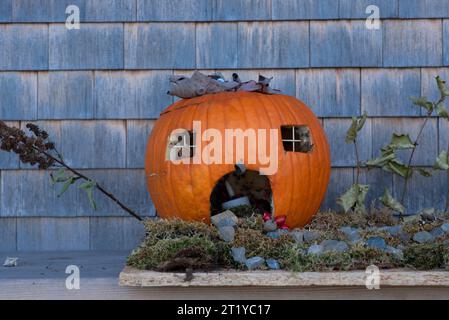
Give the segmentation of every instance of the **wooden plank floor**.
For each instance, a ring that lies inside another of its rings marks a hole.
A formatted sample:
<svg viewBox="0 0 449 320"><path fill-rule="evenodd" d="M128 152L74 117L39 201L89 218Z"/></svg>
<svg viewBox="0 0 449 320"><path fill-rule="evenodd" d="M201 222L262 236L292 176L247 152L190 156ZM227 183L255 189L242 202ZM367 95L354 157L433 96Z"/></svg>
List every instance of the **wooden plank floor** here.
<svg viewBox="0 0 449 320"><path fill-rule="evenodd" d="M19 257L19 266L10 268L0 267L0 299L171 299L189 300L194 299L223 299L227 300L254 299L260 300L267 299L418 299L449 299L449 288L409 288L405 287L389 288L382 288L378 290L368 290L362 287L311 287L303 288L299 287L285 288L236 287L232 288L180 288L176 287L156 288L122 287L118 286L118 276L124 265L126 257L129 252L87 252L51 252L29 253L0 253L1 262L8 256ZM68 290L65 285L66 278L65 269L69 265L77 265L80 269L80 290Z"/></svg>

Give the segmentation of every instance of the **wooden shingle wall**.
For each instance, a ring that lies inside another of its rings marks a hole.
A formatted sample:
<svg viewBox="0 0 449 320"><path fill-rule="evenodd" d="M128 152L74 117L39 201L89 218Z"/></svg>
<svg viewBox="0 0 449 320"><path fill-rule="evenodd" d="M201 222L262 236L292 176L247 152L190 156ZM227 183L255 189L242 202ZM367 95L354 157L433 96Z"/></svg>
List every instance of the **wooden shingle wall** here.
<svg viewBox="0 0 449 320"><path fill-rule="evenodd" d="M260 73L274 77L274 86L305 101L322 120L331 145L333 169L331 181L323 209L336 208L335 200L354 180L352 148L342 141L351 118L366 110L371 116L360 138L362 160L375 156L393 131L408 131L415 137L422 119L421 111L411 105L408 97L426 95L434 100L437 96L433 78L438 74L449 80L449 0L114 0L0 0L0 119L21 127L31 120L48 129L71 165L94 176L133 208L147 216L155 214L146 190L143 163L146 139L161 110L174 100L166 94L169 75L199 69L207 71L219 70L227 75L238 69L243 79L254 78ZM124 249L134 247L143 234L142 228L117 207L98 195L99 211L93 212L82 193L72 190L59 198L46 173L20 164L15 156L0 152L0 250L90 250ZM411 182L407 204L412 212L430 206L442 207L447 181L443 173L428 179L416 177ZM449 125L445 121L434 118L427 126L415 160L416 166L431 167L438 151L446 148L449 141ZM403 184L384 172L363 170L361 180L372 185L369 201L374 201L388 186L397 197ZM65 29L67 5L78 5L82 24L79 31ZM368 30L365 25L368 5L378 5L382 19L380 30Z"/></svg>

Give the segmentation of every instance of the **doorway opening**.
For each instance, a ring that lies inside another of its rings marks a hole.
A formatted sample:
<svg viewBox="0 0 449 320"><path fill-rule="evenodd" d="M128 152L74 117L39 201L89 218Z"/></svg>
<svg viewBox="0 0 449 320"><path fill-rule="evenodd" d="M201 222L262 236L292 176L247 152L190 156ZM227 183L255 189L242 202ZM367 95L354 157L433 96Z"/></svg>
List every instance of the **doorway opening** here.
<svg viewBox="0 0 449 320"><path fill-rule="evenodd" d="M266 212L273 214L273 210L272 191L270 181L265 175L261 175L259 171L251 170L239 170L237 165L236 170L225 175L219 179L211 193L210 200L211 216L218 214L228 209L232 211L237 215L243 216L253 214L254 212L262 214ZM243 210L232 210L239 208ZM245 206L248 210L244 210Z"/></svg>

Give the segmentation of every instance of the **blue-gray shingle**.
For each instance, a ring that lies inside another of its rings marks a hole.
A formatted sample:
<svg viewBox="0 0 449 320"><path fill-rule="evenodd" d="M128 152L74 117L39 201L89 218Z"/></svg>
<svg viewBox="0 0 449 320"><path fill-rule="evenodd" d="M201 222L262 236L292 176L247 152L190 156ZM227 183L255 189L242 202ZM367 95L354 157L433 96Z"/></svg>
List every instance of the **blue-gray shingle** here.
<svg viewBox="0 0 449 320"><path fill-rule="evenodd" d="M319 1L313 0L272 0L272 18L275 20L293 20L297 19L302 20L338 19L338 14L339 10L338 5L338 1L332 0L323 0Z"/></svg>
<svg viewBox="0 0 449 320"><path fill-rule="evenodd" d="M362 87L362 111L366 111L371 116L418 116L421 112L420 108L415 106L411 102L410 97L419 97L421 90L420 69L362 69L361 79Z"/></svg>
<svg viewBox="0 0 449 320"><path fill-rule="evenodd" d="M44 70L48 68L48 26L40 24L27 25L19 24L0 24L0 41L1 45L0 56L0 70Z"/></svg>
<svg viewBox="0 0 449 320"><path fill-rule="evenodd" d="M360 115L360 71L353 69L301 69L296 71L298 98L304 101L314 112L318 117L350 117Z"/></svg>
<svg viewBox="0 0 449 320"><path fill-rule="evenodd" d="M339 17L342 19L366 19L370 17L373 13L373 12L369 6L377 6L379 10L379 14L380 18L396 18L398 15L398 0L339 0Z"/></svg>
<svg viewBox="0 0 449 320"><path fill-rule="evenodd" d="M195 58L195 23L149 23L145 24L131 24L125 26L125 69L146 69L150 68L159 69L171 69L176 68L183 69L194 69L196 65Z"/></svg>
<svg viewBox="0 0 449 320"><path fill-rule="evenodd" d="M154 122L153 120L128 120L127 123L127 168L144 168L144 164L147 144Z"/></svg>
<svg viewBox="0 0 449 320"><path fill-rule="evenodd" d="M75 5L79 8L80 20L83 21L86 13L85 0L14 0L12 8L12 21L17 22L65 22L68 16L66 13L66 8L71 5Z"/></svg>
<svg viewBox="0 0 449 320"><path fill-rule="evenodd" d="M326 132L330 146L332 165L334 167L349 167L356 166L354 145L346 143L345 140L346 133L351 123L351 119L340 119L336 118L328 119L324 118L324 128ZM359 132L357 141L360 160L365 161L371 158L372 152L372 139L371 122L369 119L365 124L364 128Z"/></svg>
<svg viewBox="0 0 449 320"><path fill-rule="evenodd" d="M327 209L336 210L342 210L337 203L337 199L347 190L350 188L354 181L354 172L353 168L333 168L331 172L330 180L325 199L324 200L321 205L321 210L329 210Z"/></svg>
<svg viewBox="0 0 449 320"><path fill-rule="evenodd" d="M111 217L92 217L90 220L90 250L131 250L141 243L145 234L145 230L143 224L133 218Z"/></svg>
<svg viewBox="0 0 449 320"><path fill-rule="evenodd" d="M423 118L403 118L378 118L372 119L373 141L373 156L376 157L380 156L380 148L390 143L392 133L405 134L409 134L413 142L416 138L424 120ZM433 166L438 150L438 146L435 139L438 135L437 130L437 119L430 119L427 123L423 131L419 142L415 152L412 164L422 166ZM404 163L408 163L409 156L411 151L409 150L398 150L398 158L402 160Z"/></svg>
<svg viewBox="0 0 449 320"><path fill-rule="evenodd" d="M242 20L246 21L257 20L271 20L271 0L248 0L244 1L238 0L215 0L214 4L213 13L213 20L223 21Z"/></svg>
<svg viewBox="0 0 449 320"><path fill-rule="evenodd" d="M25 72L0 72L0 119L5 120L34 120L37 116L37 74Z"/></svg>
<svg viewBox="0 0 449 320"><path fill-rule="evenodd" d="M17 233L16 232L16 218L0 218L0 252L4 252L9 251L7 252L15 251L17 250L16 237Z"/></svg>
<svg viewBox="0 0 449 320"><path fill-rule="evenodd" d="M196 27L196 58L197 68L236 68L237 66L238 55L237 38L237 24L233 23L199 23Z"/></svg>
<svg viewBox="0 0 449 320"><path fill-rule="evenodd" d="M162 1L158 0L137 0L137 20L140 21L206 21L211 20L214 1L208 0L191 0L187 1L183 0L166 0Z"/></svg>
<svg viewBox="0 0 449 320"><path fill-rule="evenodd" d="M158 118L162 110L172 103L172 97L167 94L169 87L169 77L172 73L169 71L106 71L102 72L96 72L95 79L95 98L96 102L95 111L95 117L98 119L145 119Z"/></svg>
<svg viewBox="0 0 449 320"><path fill-rule="evenodd" d="M446 18L449 16L449 0L399 0L399 18Z"/></svg>
<svg viewBox="0 0 449 320"><path fill-rule="evenodd" d="M309 30L307 22L255 22L251 23L243 22L238 23L238 68L283 68L306 67L309 65Z"/></svg>
<svg viewBox="0 0 449 320"><path fill-rule="evenodd" d="M442 26L441 21L435 20L387 20L383 22L384 36L383 63L384 67L409 67L440 66L442 63Z"/></svg>
<svg viewBox="0 0 449 320"><path fill-rule="evenodd" d="M38 119L92 119L94 103L93 98L93 93L94 81L93 72L87 71L75 71L65 72L40 72L38 84L39 95L38 108Z"/></svg>
<svg viewBox="0 0 449 320"><path fill-rule="evenodd" d="M99 121L75 121L65 121L61 122L61 135L62 145L60 150L68 164L75 168L126 168L126 131L125 124L122 120Z"/></svg>
<svg viewBox="0 0 449 320"><path fill-rule="evenodd" d="M310 29L311 67L378 67L382 65L382 27L378 30L370 30L366 28L365 21L311 21Z"/></svg>
<svg viewBox="0 0 449 320"><path fill-rule="evenodd" d="M65 24L50 24L50 44L49 65L51 70L66 69L119 69L123 68L124 55L123 34L123 24L89 24L85 23L79 30L74 29L72 30L66 29Z"/></svg>
<svg viewBox="0 0 449 320"><path fill-rule="evenodd" d="M19 218L17 221L17 249L20 251L47 251L70 250L89 250L89 218L51 218L44 217L40 218Z"/></svg>

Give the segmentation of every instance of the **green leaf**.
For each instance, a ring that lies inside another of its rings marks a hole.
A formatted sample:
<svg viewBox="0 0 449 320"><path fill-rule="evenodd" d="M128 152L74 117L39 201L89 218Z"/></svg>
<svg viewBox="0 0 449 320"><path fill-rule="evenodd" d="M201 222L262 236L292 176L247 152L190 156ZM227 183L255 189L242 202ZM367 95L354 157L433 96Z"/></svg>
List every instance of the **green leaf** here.
<svg viewBox="0 0 449 320"><path fill-rule="evenodd" d="M357 127L357 131L360 131L364 126L366 122L367 118L367 115L368 117L366 110L362 115L362 116L358 121Z"/></svg>
<svg viewBox="0 0 449 320"><path fill-rule="evenodd" d="M436 111L436 112L438 116L449 120L449 113L447 109L443 103L441 102L437 104Z"/></svg>
<svg viewBox="0 0 449 320"><path fill-rule="evenodd" d="M388 162L387 167L387 171L393 172L394 173L404 178L410 177L412 173L412 172L411 168L407 166L400 161L396 159L392 159L392 160Z"/></svg>
<svg viewBox="0 0 449 320"><path fill-rule="evenodd" d="M434 169L439 170L445 170L443 171L449 170L448 158L448 154L447 151L442 151L439 156L438 156L434 165Z"/></svg>
<svg viewBox="0 0 449 320"><path fill-rule="evenodd" d="M383 150L381 156L370 160L366 162L366 165L369 167L382 167L388 164L391 160L395 159L396 155L392 152L385 151Z"/></svg>
<svg viewBox="0 0 449 320"><path fill-rule="evenodd" d="M404 207L400 202L393 198L388 189L385 189L385 193L384 194L380 199L383 205L390 209L394 211L399 212L402 214L405 212L405 208Z"/></svg>
<svg viewBox="0 0 449 320"><path fill-rule="evenodd" d="M69 177L65 182L58 195L58 197L62 196L68 189L71 185L75 183L77 179L74 177Z"/></svg>
<svg viewBox="0 0 449 320"><path fill-rule="evenodd" d="M420 174L420 175L424 177L428 177L432 176L432 172L431 171L420 168L417 169L417 170Z"/></svg>
<svg viewBox="0 0 449 320"><path fill-rule="evenodd" d="M358 132L361 130L366 122L367 117L367 113L365 112L364 112L361 118L359 118L353 117L352 120L351 125L348 130L346 134L345 141L347 143L352 143L356 140Z"/></svg>
<svg viewBox="0 0 449 320"><path fill-rule="evenodd" d="M98 184L94 181L91 180L84 183L80 184L78 188L84 190L86 193L90 204L94 210L97 210L97 206L95 200L94 202L93 192L97 185Z"/></svg>
<svg viewBox="0 0 449 320"><path fill-rule="evenodd" d="M437 75L436 79L438 88L441 94L441 98L442 96L443 98L449 96L449 90L446 85L446 81L442 80L439 75L438 77Z"/></svg>
<svg viewBox="0 0 449 320"><path fill-rule="evenodd" d="M393 149L411 149L415 148L415 145L408 134L401 134L393 133L390 144L389 146Z"/></svg>
<svg viewBox="0 0 449 320"><path fill-rule="evenodd" d="M421 97L417 98L413 97L411 99L413 104L417 106L421 107L425 109L430 113L434 111L433 110L434 107L432 102L428 101L427 97Z"/></svg>
<svg viewBox="0 0 449 320"><path fill-rule="evenodd" d="M336 202L341 206L345 213L349 212L350 210L354 209L354 211L364 213L366 209L364 204L366 196L369 190L369 186L367 185L353 184Z"/></svg>
<svg viewBox="0 0 449 320"><path fill-rule="evenodd" d="M51 173L50 175L52 182L52 184L54 184L67 181L69 178L69 177L65 175L66 171L64 168L62 168L60 169L54 173Z"/></svg>

